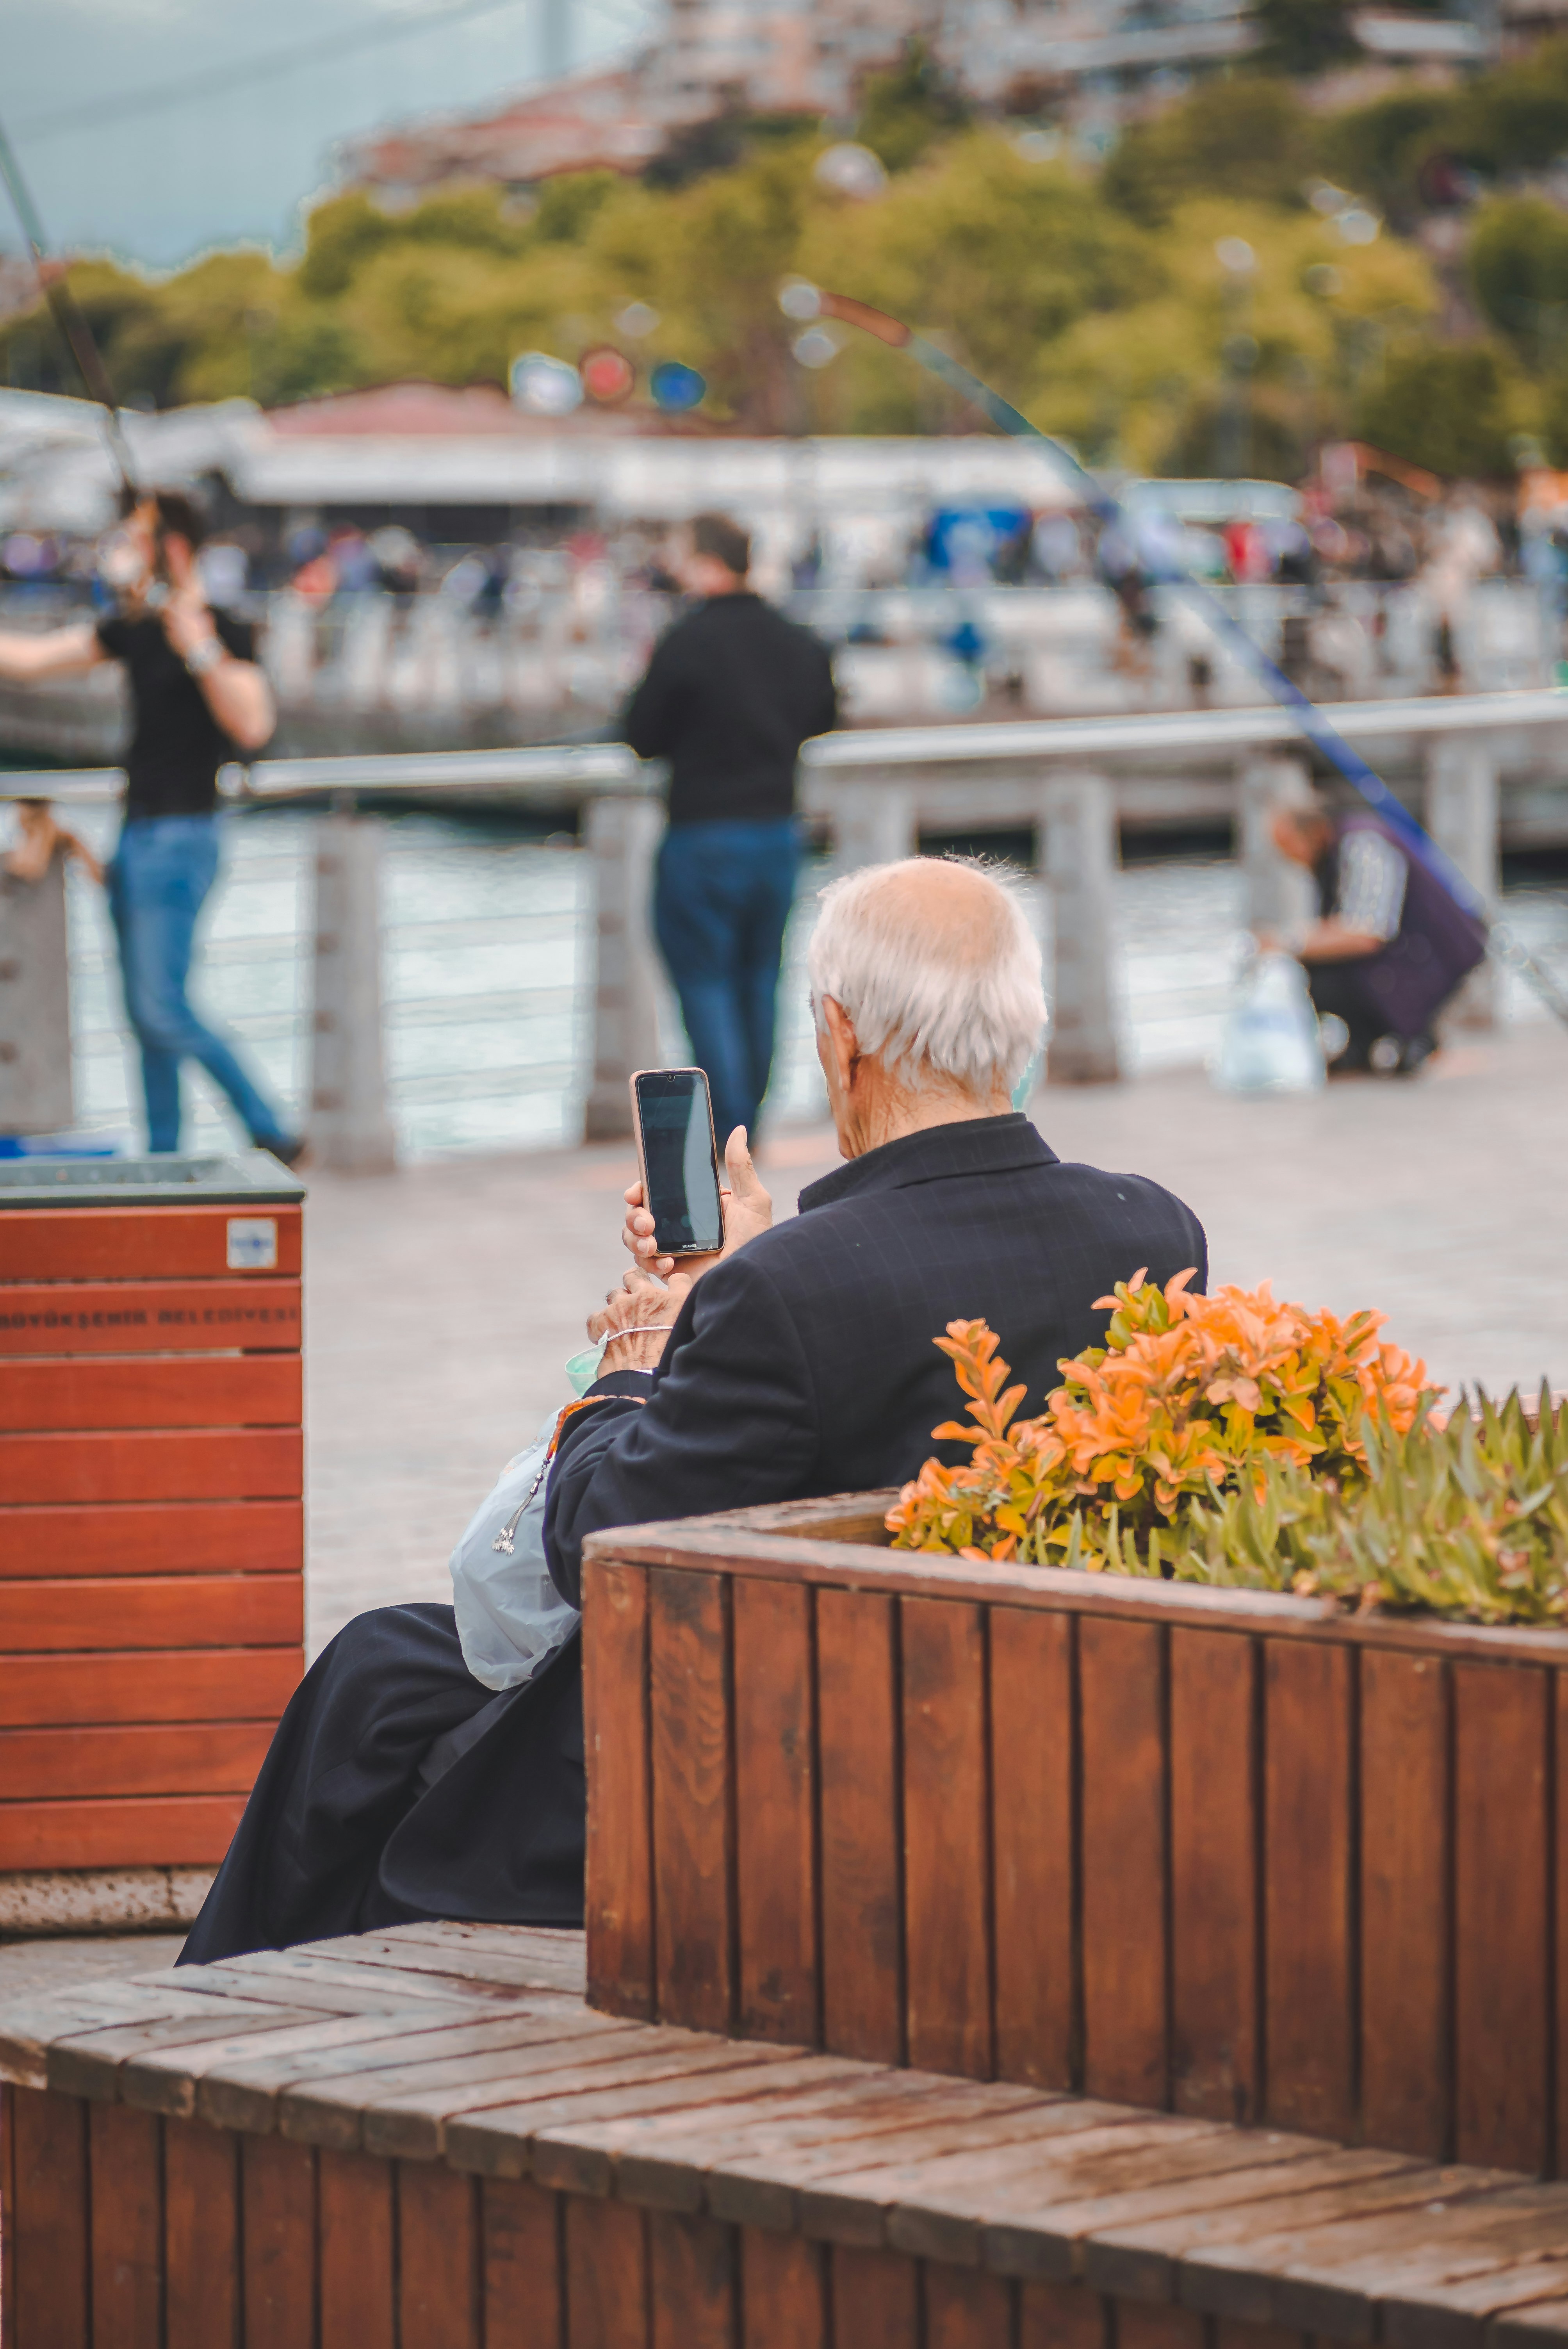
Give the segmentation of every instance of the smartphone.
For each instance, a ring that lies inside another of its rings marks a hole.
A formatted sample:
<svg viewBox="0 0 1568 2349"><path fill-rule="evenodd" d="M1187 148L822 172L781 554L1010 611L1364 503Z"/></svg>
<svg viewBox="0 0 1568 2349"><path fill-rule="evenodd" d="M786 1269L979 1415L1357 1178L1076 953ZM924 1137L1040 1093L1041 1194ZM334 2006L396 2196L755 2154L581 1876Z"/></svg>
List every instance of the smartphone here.
<svg viewBox="0 0 1568 2349"><path fill-rule="evenodd" d="M718 1162L707 1080L702 1069L674 1069L637 1071L630 1080L634 1132L645 1207L654 1216L655 1248L660 1255L677 1257L717 1252L723 1243L723 1225Z"/></svg>

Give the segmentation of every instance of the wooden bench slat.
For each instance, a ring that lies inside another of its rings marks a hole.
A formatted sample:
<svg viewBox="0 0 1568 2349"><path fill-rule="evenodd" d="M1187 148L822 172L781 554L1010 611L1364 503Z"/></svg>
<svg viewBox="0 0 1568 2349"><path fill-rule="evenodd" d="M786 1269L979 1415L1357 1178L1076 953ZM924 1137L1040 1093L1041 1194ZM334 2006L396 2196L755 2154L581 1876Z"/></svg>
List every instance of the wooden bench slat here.
<svg viewBox="0 0 1568 2349"><path fill-rule="evenodd" d="M0 1283L56 1281L73 1282L90 1278L116 1281L150 1276L228 1279L228 1223L263 1217L275 1223L279 1273L298 1274L302 1263L302 1211L299 1205L266 1200L251 1206L231 1204L36 1207L0 1212Z"/></svg>
<svg viewBox="0 0 1568 2349"><path fill-rule="evenodd" d="M200 2116L215 2126L234 2126L227 2118L203 2108L198 2100L201 2085L211 2075L263 2059L277 2062L311 2053L333 2053L343 2062L348 2050L380 2036L406 2048L412 2035L467 2013L463 2007L431 2009L422 2005L385 2015L325 2015L308 2009L304 2020L286 2026L248 2028L231 2012L228 2035L142 2049L120 2060L117 2068L118 2092L123 2100L142 2109L184 2117Z"/></svg>
<svg viewBox="0 0 1568 2349"><path fill-rule="evenodd" d="M111 2103L95 2103L88 2107L90 2282L94 2333L99 2341L115 2343L117 2349L162 2349L163 2279L162 2272L161 2147L156 2120Z"/></svg>
<svg viewBox="0 0 1568 2349"><path fill-rule="evenodd" d="M241 2139L241 2171L242 2336L246 2349L292 2349L313 2341L316 2298L315 2171L307 2148L290 2147L272 2136Z"/></svg>
<svg viewBox="0 0 1568 2349"><path fill-rule="evenodd" d="M267 1723L249 1722L0 1731L0 1784L7 1800L170 1794L193 1791L248 1794L273 1733Z"/></svg>
<svg viewBox="0 0 1568 2349"><path fill-rule="evenodd" d="M696 2129L686 2116L625 2130L588 2131L590 2139L614 2157L617 2189L641 2200L661 2200L668 2207L701 2208L733 2223L775 2225L777 2212L787 2209L786 2226L793 2226L793 2186L769 2176L768 2191L748 2191L776 2158L799 2177L863 2162L869 2146L944 2133L950 2137L971 2126L983 2111L1000 2135L1032 2123L1047 2106L1027 2090L1018 2090L1012 2105L980 2105L966 2085L955 2081L950 2091L926 2080L913 2095L903 2085L904 2075L890 2073L882 2085L843 2084L781 2106L769 2116L765 2108Z"/></svg>
<svg viewBox="0 0 1568 2349"><path fill-rule="evenodd" d="M303 1658L297 1645L248 1650L242 1646L200 1651L7 1658L0 1673L0 1726L33 1727L203 1721L264 1720L274 1724L302 1676Z"/></svg>
<svg viewBox="0 0 1568 2349"><path fill-rule="evenodd" d="M582 1961L572 1953L539 1952L475 1938L450 1938L427 1944L374 1935L346 1937L308 1945L311 1958L345 1958L352 1962L410 1973L437 1973L500 1989L582 1994Z"/></svg>
<svg viewBox="0 0 1568 2349"><path fill-rule="evenodd" d="M754 2105L580 2126L559 2135L559 2151L552 2159L564 2183L568 2159L577 2162L582 2190L607 2190L613 2175L618 2191L661 2207L700 2209L736 2223L775 2225L779 2201L759 2195L748 2205L743 2185L728 2207L721 2207L720 2180L738 2177L729 2158L758 2171L775 2157L810 2148L811 2160L849 2162L855 2157L829 2150L846 2140L858 2147L885 2132L964 2123L986 2109L999 2129L1018 2108L1032 2114L1045 2108L1028 2090L1016 2090L1012 2105L979 2104L974 2087L890 2071L871 2079L831 2081L808 2092L774 2099L765 2084Z"/></svg>
<svg viewBox="0 0 1568 2349"><path fill-rule="evenodd" d="M645 1572L595 1563L583 1566L583 1604L598 1628L583 1651L584 1736L595 1792L587 1820L586 1920L599 2005L616 2014L652 2018L655 2004L650 1801L651 1751L648 1715L648 1601Z"/></svg>
<svg viewBox="0 0 1568 2349"><path fill-rule="evenodd" d="M699 2058L687 2052L665 2060L656 2056L638 2059L636 2083L622 2087L612 2066L600 2070L596 2081L583 2075L574 2094L562 2093L562 2083L542 2102L521 2096L485 2110L480 2117L452 2116L446 2127L446 2158L456 2166L491 2175L529 2175L536 2150L542 2158L533 2174L551 2184L549 2147L542 2143L558 2123L565 2125L727 2102L758 2095L759 2079L771 2090L807 2089L845 2075L844 2059L821 2056L800 2057L758 2044L710 2041L711 2054ZM573 2158L569 2138L564 2158Z"/></svg>
<svg viewBox="0 0 1568 2349"><path fill-rule="evenodd" d="M585 1990L586 1964L585 1935L582 1930L460 1921L446 1922L425 1921L385 1929L373 1939L398 1949L408 1945L482 1951L491 1948L526 1957L534 1974L534 1986L557 1988L583 1997Z"/></svg>
<svg viewBox="0 0 1568 2349"><path fill-rule="evenodd" d="M734 2043L712 2041L672 2048L655 2045L623 2052L620 2040L603 2046L596 2037L564 2044L560 2065L540 2064L535 2085L526 2063L468 2090L457 2085L438 2091L429 2100L429 2117L449 2147L453 2127L473 2125L469 2116L498 2107L505 2111L507 2142L525 2116L542 2114L550 2117L578 2109L582 2098L593 2111L624 2094L634 2110L639 2094L651 2093L655 2103L669 2102L703 2075L718 2074L752 2076L772 2051L744 2049ZM280 2101L280 2125L286 2133L305 2136L323 2128L334 2143L352 2130L356 2140L371 2116L368 2103L352 2107L286 2091ZM417 2089L407 2092L411 2118L428 2110ZM386 2126L396 2131L399 2122L387 2116ZM503 2170L495 2174L523 2174L523 2170Z"/></svg>
<svg viewBox="0 0 1568 2349"><path fill-rule="evenodd" d="M1450 2204L1467 2196L1492 2193L1518 2181L1509 2174L1452 2164L1347 2190L1338 2212L1303 2223L1303 2212L1281 2210L1263 2230L1255 2225L1232 2240L1189 2251L1181 2263L1180 2296L1183 2303L1207 2313L1257 2323L1284 2323L1280 2296L1285 2271L1299 2260L1311 2257L1323 2265L1333 2259L1336 2245L1345 2244L1352 2256L1365 2243L1365 2220L1375 2220L1381 2241L1390 2249L1438 2231Z"/></svg>
<svg viewBox="0 0 1568 2349"><path fill-rule="evenodd" d="M791 2058L788 2052L716 2040L695 2051L676 2054L653 2046L642 2054L589 2048L585 2064L541 2072L531 2095L523 2083L493 2081L482 2088L410 2096L397 2112L378 2108L366 2115L366 2142L397 2136L423 2116L444 2148L449 2148L452 2131L497 2108L504 2109L511 2128L530 2113L537 2123L531 2156L532 2172L543 2185L560 2187L553 2149L540 2154L550 2124L623 2109L663 2109L690 2101L698 2092L753 2096L767 2091L758 2084L786 2080L804 2064L822 2060ZM569 2148L563 2158L569 2166L575 2157Z"/></svg>
<svg viewBox="0 0 1568 2349"><path fill-rule="evenodd" d="M377 1978L364 1985L327 1978L307 1978L300 1974L275 1979L262 1972L242 1970L242 1960L181 1970L181 1973L198 1973L201 1978L200 1987L213 1993L232 1992L250 2001L284 2000L300 2010L348 2015L404 2013L423 2008L428 2003L452 2003L451 1999L438 2000L425 1985L410 1996L394 1978Z"/></svg>
<svg viewBox="0 0 1568 2349"><path fill-rule="evenodd" d="M516 1985L499 1985L479 1977L354 1961L317 1955L308 1946L274 1951L250 1952L223 1961L225 1971L263 1977L276 1985L281 1995L284 1983L361 1990L374 2000L395 1994L403 2004L425 1999L439 2001L463 1997L486 2005L519 1994Z"/></svg>
<svg viewBox="0 0 1568 2349"><path fill-rule="evenodd" d="M1213 2239L1212 2227L1233 2221L1241 2231L1270 2225L1269 2202L1305 2209L1308 2198L1345 2185L1406 2175L1425 2168L1414 2157L1376 2148L1319 2148L1313 2155L1233 2178L1228 2192L1216 2192L1212 2201L1193 2199L1173 2217L1157 2192L1130 2195L1125 2206L1099 2220L1083 2247L1084 2279L1099 2291L1155 2302L1174 2298L1181 2246Z"/></svg>
<svg viewBox="0 0 1568 2349"><path fill-rule="evenodd" d="M1236 2174L1292 2162L1313 2149L1312 2140L1239 2138L1229 2132L1142 2147L1111 2141L1098 2157L1090 2157L1071 2140L1046 2151L1037 2163L996 2164L989 2152L963 2177L954 2178L954 2165L944 2165L899 2199L888 2220L888 2240L896 2247L925 2256L981 2258L983 2236L990 2265L1001 2268L1007 2250L1015 2255L1006 2271L1072 2282L1078 2267L1078 2244L1099 2224L1119 2217L1135 2198L1171 2210L1205 2205L1236 2192ZM1028 2264L1020 2265L1026 2238Z"/></svg>
<svg viewBox="0 0 1568 2349"><path fill-rule="evenodd" d="M0 1507L52 1504L99 1506L136 1502L185 1502L296 1498L304 1492L304 1438L297 1422L293 1427L141 1429L0 1433Z"/></svg>
<svg viewBox="0 0 1568 2349"><path fill-rule="evenodd" d="M342 2043L324 2042L320 2048L238 2050L233 2057L204 2071L195 2084L196 2108L203 2116L227 2127L264 2131L276 2126L278 2098L288 2089L332 2077L347 2080L407 2062L418 2049L436 2060L440 2053L490 2045L512 2025L490 2005L469 2000L432 2004L420 1999L405 2006L384 2005L361 2015L358 2030L346 2026Z"/></svg>
<svg viewBox="0 0 1568 2349"><path fill-rule="evenodd" d="M50 1360L0 1363L0 1431L222 1429L271 1426L297 1427L302 1420L303 1368L300 1357L232 1355L207 1358Z"/></svg>
<svg viewBox="0 0 1568 2349"><path fill-rule="evenodd" d="M304 1556L304 1512L301 1501L251 1501L102 1504L14 1507L5 1513L4 1543L0 1543L0 1578L93 1578L104 1576L228 1572L242 1558L246 1573L301 1573Z"/></svg>
<svg viewBox="0 0 1568 2349"><path fill-rule="evenodd" d="M367 2054L338 2071L294 2081L279 2090L280 2124L288 2134L315 2142L362 2144L366 2151L433 2158L439 2149L438 2118L449 2108L462 2108L469 2088L477 2104L492 2089L497 2100L514 2097L534 2079L562 2070L659 2052L651 2045L634 2048L616 2018L584 2017L581 2010L574 2013L515 2015L492 2025L458 2025L398 2052L389 2042L378 2062ZM373 2145L363 2132L368 2116L388 2102L399 2106L381 2141ZM404 2103L409 2107L404 2128L397 2127ZM418 2121L426 2113L434 2116L422 2129Z"/></svg>
<svg viewBox="0 0 1568 2349"><path fill-rule="evenodd" d="M168 1651L178 1637L189 1649L298 1648L304 1640L304 1580L289 1575L239 1573L219 1575L43 1580L9 1579L0 1583L0 1655L8 1674L12 1658L66 1651L77 1655L148 1649Z"/></svg>
<svg viewBox="0 0 1568 2349"><path fill-rule="evenodd" d="M0 1289L0 1358L247 1350L298 1352L301 1342L301 1288L298 1279L260 1277L192 1281L177 1279L10 1285Z"/></svg>
<svg viewBox="0 0 1568 2349"><path fill-rule="evenodd" d="M1329 2231L1305 2246L1277 2280L1283 2322L1330 2332L1340 2316L1381 2300L1387 2289L1417 2290L1474 2272L1497 2269L1546 2250L1568 2252L1568 2211L1553 2189L1501 2189L1442 2210L1440 2223L1419 2226L1415 2217L1398 2232L1366 2226ZM1439 2215L1428 2209L1418 2215L1431 2220Z"/></svg>
<svg viewBox="0 0 1568 2349"><path fill-rule="evenodd" d="M225 1854L244 1808L244 1795L191 1795L0 1802L0 1872L147 1866L216 1866ZM8 1679L13 1666L0 1659L0 1683Z"/></svg>
<svg viewBox="0 0 1568 2349"><path fill-rule="evenodd" d="M174 2016L107 2028L54 2042L47 2050L47 2085L58 2093L110 2102L121 2096L121 2069L129 2058L168 2045L191 2047L208 2038L232 2037L236 2016L219 2001L208 2001L208 2014ZM250 2013L257 2029L296 2025L308 2019L308 2011L273 2002L258 2002Z"/></svg>
<svg viewBox="0 0 1568 2349"><path fill-rule="evenodd" d="M51 2045L87 2032L186 2015L205 2017L211 2010L209 2001L191 1991L119 1977L7 2001L0 2010L0 2078L39 2090L46 2085L46 2054Z"/></svg>
<svg viewBox="0 0 1568 2349"><path fill-rule="evenodd" d="M1492 2323L1487 2336L1489 2349L1535 2349L1535 2344L1545 2344L1547 2349L1559 2349L1568 2332L1568 2297L1504 2314Z"/></svg>
<svg viewBox="0 0 1568 2349"><path fill-rule="evenodd" d="M823 2044L832 2053L872 2062L898 2063L904 2055L903 1854L898 1835L899 1794L895 1782L899 1693L895 1655L895 1601L883 1594L823 1589L816 1599Z"/></svg>
<svg viewBox="0 0 1568 2349"><path fill-rule="evenodd" d="M1156 2116L1126 2106L1100 2126L1079 2131L1045 2125L1034 2145L995 2148L985 2124L975 2130L972 2141L954 2151L936 2151L927 2162L904 2160L896 2146L861 2170L850 2170L801 2192L801 2226L806 2232L833 2240L865 2240L868 2224L875 2228L874 2240L891 2240L887 2230L895 2207L910 2206L909 2228L932 2237L940 2232L945 2217L954 2220L951 2241L964 2245L959 2255L971 2260L979 2257L975 2214L1005 2213L1017 2197L1028 2207L1045 2199L1050 2182L1072 2178L1084 2162L1151 2145L1159 2161L1169 2161L1182 2142L1207 2137L1218 2125ZM915 2201L926 2196L931 2205L923 2218L916 2215Z"/></svg>

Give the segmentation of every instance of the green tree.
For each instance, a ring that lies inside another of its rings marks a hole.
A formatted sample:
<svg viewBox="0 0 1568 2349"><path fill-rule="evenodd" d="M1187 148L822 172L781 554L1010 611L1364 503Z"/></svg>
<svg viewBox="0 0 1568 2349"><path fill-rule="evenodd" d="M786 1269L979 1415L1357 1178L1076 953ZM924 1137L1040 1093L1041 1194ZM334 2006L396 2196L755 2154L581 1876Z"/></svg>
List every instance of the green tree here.
<svg viewBox="0 0 1568 2349"><path fill-rule="evenodd" d="M900 64L892 70L867 77L861 96L855 136L876 154L890 171L902 172L924 158L938 142L965 126L970 119L970 109L924 43L917 39L907 43Z"/></svg>
<svg viewBox="0 0 1568 2349"><path fill-rule="evenodd" d="M1146 226L1159 225L1182 200L1198 195L1223 195L1243 202L1300 203L1302 183L1313 169L1316 128L1298 96L1284 82L1249 74L1206 82L1157 117L1130 127L1111 153L1103 171L1100 188L1107 201Z"/></svg>
<svg viewBox="0 0 1568 2349"><path fill-rule="evenodd" d="M1326 119L1320 133L1320 159L1327 177L1371 202L1396 219L1408 220L1418 206L1419 170L1428 158L1451 143L1449 127L1458 102L1451 92L1412 85L1395 89L1367 104L1340 110Z"/></svg>
<svg viewBox="0 0 1568 2349"><path fill-rule="evenodd" d="M1364 391L1354 414L1355 437L1432 471L1450 478L1480 476L1511 471L1508 445L1517 419L1517 386L1504 354L1489 343L1445 346L1426 340L1398 345L1387 354L1381 381Z"/></svg>
<svg viewBox="0 0 1568 2349"><path fill-rule="evenodd" d="M1568 217L1542 197L1494 197L1479 207L1467 254L1470 280L1484 314L1526 357L1543 365L1561 357L1568 339Z"/></svg>

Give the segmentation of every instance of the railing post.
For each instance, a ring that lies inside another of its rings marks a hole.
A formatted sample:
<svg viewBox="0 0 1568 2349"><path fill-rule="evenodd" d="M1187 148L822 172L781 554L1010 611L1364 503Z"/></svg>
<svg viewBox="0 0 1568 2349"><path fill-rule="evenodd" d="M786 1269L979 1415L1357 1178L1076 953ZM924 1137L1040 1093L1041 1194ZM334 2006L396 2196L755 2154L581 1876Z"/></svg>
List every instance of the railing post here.
<svg viewBox="0 0 1568 2349"><path fill-rule="evenodd" d="M380 828L375 822L346 812L325 817L316 827L315 862L315 942L310 1102L307 1133L318 1163L327 1170L355 1174L388 1173L396 1167L396 1143L387 1102L382 1009L380 915Z"/></svg>
<svg viewBox="0 0 1568 2349"><path fill-rule="evenodd" d="M1114 792L1104 776L1083 774L1055 777L1045 787L1041 807L1042 864L1050 895L1054 929L1054 978L1047 988L1053 1014L1047 1059L1047 1078L1051 1082L1114 1081L1120 1074L1113 985L1112 898L1118 855Z"/></svg>
<svg viewBox="0 0 1568 2349"><path fill-rule="evenodd" d="M913 795L908 787L874 779L845 781L835 789L830 804L835 870L842 874L868 865L901 861L917 854L917 833Z"/></svg>
<svg viewBox="0 0 1568 2349"><path fill-rule="evenodd" d="M1311 874L1281 855L1272 839L1272 820L1282 807L1309 803L1312 794L1308 773L1297 759L1264 755L1243 761L1238 778L1239 846L1245 884L1245 921L1250 930L1286 931L1311 919L1317 907Z"/></svg>
<svg viewBox="0 0 1568 2349"><path fill-rule="evenodd" d="M1429 836L1484 898L1489 915L1494 910L1501 886L1499 772L1496 753L1489 743L1470 736L1437 736L1427 747L1425 774L1425 818ZM1496 968L1488 960L1469 974L1445 1016L1445 1023L1469 1029L1490 1029L1498 1023L1498 984Z"/></svg>
<svg viewBox="0 0 1568 2349"><path fill-rule="evenodd" d="M651 925L655 857L665 828L665 808L655 798L606 797L589 802L583 831L592 863L595 896L596 956L593 1082L584 1108L584 1138L589 1141L620 1139L633 1131L627 1079L635 1069L660 1064L657 1014L661 973Z"/></svg>
<svg viewBox="0 0 1568 2349"><path fill-rule="evenodd" d="M74 1118L64 854L57 851L43 876L34 883L0 871L0 1134L52 1134L71 1127Z"/></svg>

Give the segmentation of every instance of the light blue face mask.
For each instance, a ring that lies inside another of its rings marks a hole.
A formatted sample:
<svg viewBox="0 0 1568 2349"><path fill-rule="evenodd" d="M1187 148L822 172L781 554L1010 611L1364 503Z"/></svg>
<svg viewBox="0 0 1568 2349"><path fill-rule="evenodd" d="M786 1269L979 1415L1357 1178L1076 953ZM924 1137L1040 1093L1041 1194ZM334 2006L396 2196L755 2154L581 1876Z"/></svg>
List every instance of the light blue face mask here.
<svg viewBox="0 0 1568 2349"><path fill-rule="evenodd" d="M607 1334L595 1344L575 1354L568 1360L564 1366L565 1375L575 1397L582 1398L599 1374L599 1367L607 1340Z"/></svg>

